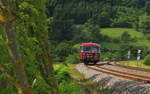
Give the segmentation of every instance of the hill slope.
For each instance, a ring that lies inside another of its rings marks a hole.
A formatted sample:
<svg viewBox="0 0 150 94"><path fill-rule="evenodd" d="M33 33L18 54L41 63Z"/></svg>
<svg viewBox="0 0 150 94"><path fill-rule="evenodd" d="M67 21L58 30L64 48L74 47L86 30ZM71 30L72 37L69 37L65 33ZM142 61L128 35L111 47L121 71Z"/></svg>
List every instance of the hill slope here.
<svg viewBox="0 0 150 94"><path fill-rule="evenodd" d="M143 38L144 37L143 33L139 32L136 31L136 30L128 28L104 28L100 30L103 32L100 32L104 35L106 35L112 38L119 38L124 32L128 32L131 36L132 37Z"/></svg>
<svg viewBox="0 0 150 94"><path fill-rule="evenodd" d="M138 40L135 42L130 42L129 44L137 46L145 46L149 48L150 50L150 40L146 39L146 36L141 32L137 32L136 30L128 28L102 28L101 30L101 34L104 35L105 35L111 38L120 39L121 35L125 32L127 32L132 36L130 37L135 38ZM105 47L118 48L120 45L120 43L112 43L102 42L102 43ZM110 46L111 45L113 46Z"/></svg>

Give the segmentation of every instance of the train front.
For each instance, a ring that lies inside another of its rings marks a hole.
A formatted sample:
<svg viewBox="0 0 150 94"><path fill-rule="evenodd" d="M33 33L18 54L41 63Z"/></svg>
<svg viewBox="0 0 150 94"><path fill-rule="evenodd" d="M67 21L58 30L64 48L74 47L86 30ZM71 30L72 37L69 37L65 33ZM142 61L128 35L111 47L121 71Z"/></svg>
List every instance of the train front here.
<svg viewBox="0 0 150 94"><path fill-rule="evenodd" d="M95 43L83 43L82 45L81 43L80 52L80 59L83 63L84 61L84 65L85 63L86 65L90 63L96 64L100 59L100 45Z"/></svg>

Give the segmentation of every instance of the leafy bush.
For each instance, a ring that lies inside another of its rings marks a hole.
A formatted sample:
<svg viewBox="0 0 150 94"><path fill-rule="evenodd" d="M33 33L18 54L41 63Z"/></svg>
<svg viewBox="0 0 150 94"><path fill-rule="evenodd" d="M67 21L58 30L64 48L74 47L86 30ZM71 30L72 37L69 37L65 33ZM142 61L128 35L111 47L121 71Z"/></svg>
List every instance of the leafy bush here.
<svg viewBox="0 0 150 94"><path fill-rule="evenodd" d="M101 58L100 56L101 60L107 61L112 60L120 60L120 58L121 58L119 53L117 52L112 53L114 52L108 52L106 53L102 53Z"/></svg>
<svg viewBox="0 0 150 94"><path fill-rule="evenodd" d="M59 84L64 81L70 80L71 77L70 76L68 68L64 65L59 65L59 66L55 68L56 76L56 78Z"/></svg>
<svg viewBox="0 0 150 94"><path fill-rule="evenodd" d="M115 19L113 20L112 27L124 27L122 28L127 27L131 27L131 25L127 20L127 19L121 17L117 19Z"/></svg>
<svg viewBox="0 0 150 94"><path fill-rule="evenodd" d="M36 77L36 82L34 87L32 91L35 92L32 94L48 94L49 89L50 87L49 86L44 80L40 74L37 74Z"/></svg>
<svg viewBox="0 0 150 94"><path fill-rule="evenodd" d="M123 42L127 42L131 40L131 36L128 32L124 32L123 34L122 32L121 39Z"/></svg>
<svg viewBox="0 0 150 94"><path fill-rule="evenodd" d="M103 37L102 36L100 33L100 30L98 25L92 24L88 22L83 25L77 26L75 30L74 29L75 33L74 36L72 40L74 43L78 43L89 42L100 42L98 41L102 40Z"/></svg>
<svg viewBox="0 0 150 94"><path fill-rule="evenodd" d="M58 56L60 60L58 61L64 61L65 60L65 56L66 57L70 54L71 54L72 47L70 43L64 42L62 42L58 44L54 51L57 56L57 58Z"/></svg>
<svg viewBox="0 0 150 94"><path fill-rule="evenodd" d="M143 33L146 33L144 34L149 33L150 33L150 16L148 15L147 15L143 14L145 15L140 16L139 21L139 27L142 32L143 30Z"/></svg>
<svg viewBox="0 0 150 94"><path fill-rule="evenodd" d="M149 65L150 65L150 55L147 55L144 59L144 64Z"/></svg>
<svg viewBox="0 0 150 94"><path fill-rule="evenodd" d="M79 85L72 81L71 76L70 76L68 67L66 67L66 66L62 64L59 64L55 66L56 78L56 79L58 82L59 90L60 94L71 94L69 93L74 94L85 94L82 92L84 92Z"/></svg>
<svg viewBox="0 0 150 94"><path fill-rule="evenodd" d="M72 48L72 53L79 53L80 51L80 45L82 44L75 44Z"/></svg>
<svg viewBox="0 0 150 94"><path fill-rule="evenodd" d="M79 54L80 53L74 53L76 54L69 55L66 59L65 63L66 63L69 64L67 63L74 64L80 63Z"/></svg>
<svg viewBox="0 0 150 94"><path fill-rule="evenodd" d="M150 40L150 35L148 35L147 34L146 39Z"/></svg>
<svg viewBox="0 0 150 94"><path fill-rule="evenodd" d="M59 86L59 88L60 94L84 94L84 93L80 86L73 82L69 81L63 81Z"/></svg>

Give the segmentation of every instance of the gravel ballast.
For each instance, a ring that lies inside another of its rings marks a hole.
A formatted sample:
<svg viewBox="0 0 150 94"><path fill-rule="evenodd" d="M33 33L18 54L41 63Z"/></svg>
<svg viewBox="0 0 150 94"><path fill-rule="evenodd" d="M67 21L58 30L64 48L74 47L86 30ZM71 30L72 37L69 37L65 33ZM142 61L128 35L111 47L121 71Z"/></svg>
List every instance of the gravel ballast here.
<svg viewBox="0 0 150 94"><path fill-rule="evenodd" d="M150 94L150 84L142 83L143 82L138 82L122 78L107 74L100 72L90 69L85 66L83 65L85 64L78 64L76 67L76 68L80 73L84 74L84 75L86 79L90 79L105 87L106 88L110 88L108 89L112 90L111 94Z"/></svg>

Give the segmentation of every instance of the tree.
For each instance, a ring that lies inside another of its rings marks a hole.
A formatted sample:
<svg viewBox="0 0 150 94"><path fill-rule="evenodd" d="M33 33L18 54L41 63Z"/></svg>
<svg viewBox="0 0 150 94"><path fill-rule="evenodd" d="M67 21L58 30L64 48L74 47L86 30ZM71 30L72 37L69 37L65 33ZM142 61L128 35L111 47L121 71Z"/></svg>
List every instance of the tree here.
<svg viewBox="0 0 150 94"><path fill-rule="evenodd" d="M141 16L140 15L139 22L139 28L142 32L143 30L143 33L150 33L150 16L145 14Z"/></svg>
<svg viewBox="0 0 150 94"><path fill-rule="evenodd" d="M131 35L127 32L123 32L122 36L121 34L121 39L123 42L127 42L131 40Z"/></svg>
<svg viewBox="0 0 150 94"><path fill-rule="evenodd" d="M21 28L19 29L25 30L25 35L27 32L27 36L32 38L36 41L34 45L34 46L38 46L33 50L37 51L37 54L35 56L37 60L38 69L40 72L42 76L42 77L49 86L50 88L49 92L51 93L49 94L58 94L58 90L57 81L55 80L55 76L53 66L51 52L51 45L49 39L48 28L48 23L50 23L50 22L46 15L46 10L47 10L45 6L47 0L39 0L35 2L34 1L30 2L22 2L21 6L20 4L21 9L19 10L23 11L20 13L24 12L24 15L20 14L22 19L20 23L23 23L20 25L25 25L25 26L28 30L23 29ZM50 31L52 29L50 28L49 28ZM39 48L41 49L36 49Z"/></svg>
<svg viewBox="0 0 150 94"><path fill-rule="evenodd" d="M59 43L55 49L54 51L55 51L56 56L60 58L59 62L60 61L64 61L66 57L70 54L71 54L72 46L71 48L71 43L63 42L61 43Z"/></svg>
<svg viewBox="0 0 150 94"><path fill-rule="evenodd" d="M111 18L109 13L106 11L102 11L102 12L97 15L98 16L93 17L93 19L91 20L93 20L95 24L97 24L101 27L106 28L104 27L109 27L111 23L111 19L109 18Z"/></svg>
<svg viewBox="0 0 150 94"><path fill-rule="evenodd" d="M2 0L2 4L3 4L1 9L2 11L3 16L4 14L4 19L5 21L3 25L5 27L6 37L7 44L10 57L11 57L13 66L14 68L14 70L16 74L16 85L17 83L16 88L18 89L18 93L21 94L24 92L26 94L31 94L30 88L27 78L24 68L24 66L23 66L20 54L20 51L18 49L17 37L15 36L17 36L17 32L16 25L15 26L14 22L16 19L16 10L15 3L17 3L10 0Z"/></svg>
<svg viewBox="0 0 150 94"><path fill-rule="evenodd" d="M42 74L42 77L49 86L49 93L54 94L58 94L58 89L57 84L55 78L53 67L52 60L50 53L48 30L48 19L46 16L46 8L45 6L46 0L39 0L35 2L34 0L30 1L24 1L26 0L21 1L17 0L13 1L9 0L3 0L3 5L5 5L1 7L3 11L2 12L5 22L3 22L2 27L6 26L5 27L6 33L8 40L7 39L8 50L12 59L14 67L14 71L16 72L17 84L18 85L15 84L19 94L25 93L26 94L30 94L30 88L29 82L32 83L31 80L31 73L34 77L38 76L37 75L31 72L37 72L39 78ZM31 70L31 67L29 65L33 66ZM30 67L28 70L28 66Z"/></svg>
<svg viewBox="0 0 150 94"><path fill-rule="evenodd" d="M150 55L147 55L144 59L144 64L149 65L150 65Z"/></svg>
<svg viewBox="0 0 150 94"><path fill-rule="evenodd" d="M149 14L150 14L150 1L147 1L145 4L144 10Z"/></svg>

